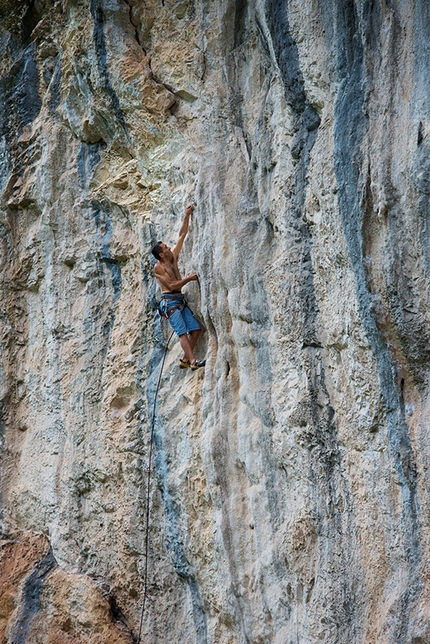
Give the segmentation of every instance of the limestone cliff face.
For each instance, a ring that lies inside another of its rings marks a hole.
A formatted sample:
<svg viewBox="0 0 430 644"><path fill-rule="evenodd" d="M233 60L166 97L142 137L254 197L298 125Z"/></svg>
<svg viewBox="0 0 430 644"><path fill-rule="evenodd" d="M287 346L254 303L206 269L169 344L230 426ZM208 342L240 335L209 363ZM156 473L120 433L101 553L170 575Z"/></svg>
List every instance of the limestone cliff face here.
<svg viewBox="0 0 430 644"><path fill-rule="evenodd" d="M144 643L231 644L425 644L430 642L429 485L430 77L428 71L430 8L426 0L332 0L180 0L36 0L22 20L20 37L1 31L0 90L0 440L1 458L0 641L15 644L123 644L137 641L144 583L147 474L152 410L155 402L154 468L150 481L149 586L141 639ZM207 357L207 369L194 373L178 370L179 344L171 339L156 402L154 397L169 330L156 314L157 294L149 251L156 239L175 242L187 202L198 204L182 254L182 272L197 271L200 281L186 288L205 330L196 352Z"/></svg>

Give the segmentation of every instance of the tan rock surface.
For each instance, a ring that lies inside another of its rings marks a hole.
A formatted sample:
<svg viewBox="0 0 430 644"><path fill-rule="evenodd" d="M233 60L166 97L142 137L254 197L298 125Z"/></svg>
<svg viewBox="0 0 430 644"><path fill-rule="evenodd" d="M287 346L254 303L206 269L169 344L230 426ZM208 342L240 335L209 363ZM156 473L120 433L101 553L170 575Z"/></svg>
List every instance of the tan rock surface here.
<svg viewBox="0 0 430 644"><path fill-rule="evenodd" d="M156 314L157 294L149 251L155 240L175 241L187 202L197 205L180 264L184 273L196 270L200 283L187 286L188 298L206 330L196 350L208 360L205 371L178 370L179 342L170 341L156 404L149 537L149 587L141 642L203 644L425 644L430 641L429 552L429 225L429 84L427 64L430 17L425 1L384 3L259 0L251 2L177 0L36 0L23 20L20 39L1 31L0 92L0 438L1 583L0 634L6 644L137 642L144 589L147 472L154 397L169 330Z"/></svg>

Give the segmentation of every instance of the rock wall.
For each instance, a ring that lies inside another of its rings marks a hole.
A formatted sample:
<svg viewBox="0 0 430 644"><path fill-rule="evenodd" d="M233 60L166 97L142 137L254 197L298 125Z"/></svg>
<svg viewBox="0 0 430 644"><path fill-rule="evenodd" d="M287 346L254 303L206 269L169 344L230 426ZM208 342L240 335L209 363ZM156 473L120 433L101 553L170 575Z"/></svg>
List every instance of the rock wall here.
<svg viewBox="0 0 430 644"><path fill-rule="evenodd" d="M203 644L425 644L430 642L429 495L429 320L430 78L428 73L430 7L425 0L235 0L35 0L16 29L0 33L0 239L0 416L1 460L0 641L15 644L124 644L138 641L145 572L146 501L152 413L155 467L150 479L148 586L141 642ZM174 243L188 201L197 205L181 258L184 274L195 269L200 279L185 290L205 329L196 351L208 364L197 373L178 370L179 344L156 314L157 293L149 250L157 238ZM166 360L155 400L164 353Z"/></svg>

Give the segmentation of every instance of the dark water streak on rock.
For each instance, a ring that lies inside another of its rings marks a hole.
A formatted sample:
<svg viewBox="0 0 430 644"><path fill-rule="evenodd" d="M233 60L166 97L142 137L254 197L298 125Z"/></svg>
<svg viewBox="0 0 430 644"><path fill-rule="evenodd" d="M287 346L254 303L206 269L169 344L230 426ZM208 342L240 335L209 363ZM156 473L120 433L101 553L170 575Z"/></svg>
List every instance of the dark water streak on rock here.
<svg viewBox="0 0 430 644"><path fill-rule="evenodd" d="M409 589L399 598L400 614L396 623L396 642L405 641L409 618L421 588L417 569L421 560L420 541L419 506L417 493L416 472L408 429L395 376L395 368L391 354L383 340L372 311L372 299L363 263L363 215L361 199L365 185L363 151L368 129L366 113L366 85L369 75L365 65L364 48L361 35L362 31L372 30L372 11L363 11L362 18L368 22L361 25L353 0L337 3L335 14L332 18L336 26L337 40L335 46L337 75L340 82L335 103L335 168L339 192L339 203L345 238L356 284L356 291L362 323L378 369L381 392L386 410L387 432L396 471L402 486L403 508L403 522L409 561ZM364 10L371 6L365 1Z"/></svg>
<svg viewBox="0 0 430 644"><path fill-rule="evenodd" d="M102 0L90 0L90 9L94 22L93 36L98 67L101 75L102 81L107 93L110 98L113 110L117 120L121 127L128 141L129 141L129 135L123 112L120 103L119 99L112 85L109 74L107 63L107 52L105 30L105 16L102 5Z"/></svg>
<svg viewBox="0 0 430 644"><path fill-rule="evenodd" d="M193 612L196 641L200 644L208 644L208 621L201 590L194 571L186 555L184 542L185 536L181 527L182 521L182 513L181 500L171 486L170 479L170 459L164 444L164 433L169 432L169 428L164 426L158 413L159 401L155 399L160 370L166 348L163 344L155 344L150 361L150 373L147 384L147 407L150 416L147 420L149 431L145 440L148 451L152 429L153 451L153 457L155 465L155 479L162 496L164 516L164 535L165 545L176 574L187 583L190 594ZM152 582L156 583L156 569L153 561L149 567L150 573L149 587ZM152 410L155 410L155 419L152 418Z"/></svg>
<svg viewBox="0 0 430 644"><path fill-rule="evenodd" d="M311 154L317 138L320 119L317 109L311 104L306 95L297 46L291 34L289 22L289 4L287 0L268 0L266 14L277 62L283 81L285 97L293 112L294 136L291 151L296 166L288 193L290 206L286 215L294 235L299 241L302 258L298 299L302 308L303 365L308 376L309 396L309 413L307 435L310 463L309 478L315 493L314 502L318 514L319 532L326 535L325 544L330 543L330 553L323 552L324 542L320 540L320 566L332 568L338 580L339 592L331 598L327 598L330 603L329 610L336 629L338 642L346 642L357 636L359 580L362 574L360 564L353 557L354 546L350 537L354 534L355 517L350 483L343 473L342 458L338 443L334 411L325 382L323 350L317 334L317 323L318 305L316 300L313 275L312 250L313 242L311 232L305 220L305 200ZM348 513L338 512L337 500L341 495L348 509Z"/></svg>
<svg viewBox="0 0 430 644"><path fill-rule="evenodd" d="M46 555L37 565L26 581L23 590L23 601L22 608L11 639L12 644L26 644L31 626L33 620L41 609L41 603L40 599L43 583L46 577L54 568L57 564L51 548Z"/></svg>

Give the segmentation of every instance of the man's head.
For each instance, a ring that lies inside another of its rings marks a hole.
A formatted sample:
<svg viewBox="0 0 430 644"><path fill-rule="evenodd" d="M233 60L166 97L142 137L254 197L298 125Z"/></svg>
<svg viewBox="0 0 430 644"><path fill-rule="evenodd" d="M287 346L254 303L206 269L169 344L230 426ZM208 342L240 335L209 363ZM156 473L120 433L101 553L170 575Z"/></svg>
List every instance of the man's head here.
<svg viewBox="0 0 430 644"><path fill-rule="evenodd" d="M162 261L164 259L169 259L171 254L171 249L165 244L161 241L158 241L154 246L151 251L154 256L158 261Z"/></svg>

